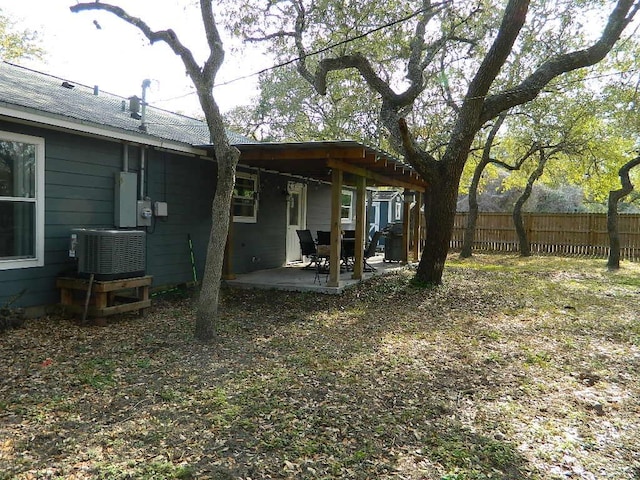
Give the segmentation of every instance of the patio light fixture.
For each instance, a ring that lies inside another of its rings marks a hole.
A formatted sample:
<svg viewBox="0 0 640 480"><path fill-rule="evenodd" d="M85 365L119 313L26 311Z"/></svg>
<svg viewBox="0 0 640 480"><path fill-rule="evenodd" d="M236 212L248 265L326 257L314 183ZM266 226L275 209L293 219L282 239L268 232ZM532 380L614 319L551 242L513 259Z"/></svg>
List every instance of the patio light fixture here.
<svg viewBox="0 0 640 480"><path fill-rule="evenodd" d="M413 203L415 200L415 192L409 190L405 190L403 194L403 199L405 203Z"/></svg>

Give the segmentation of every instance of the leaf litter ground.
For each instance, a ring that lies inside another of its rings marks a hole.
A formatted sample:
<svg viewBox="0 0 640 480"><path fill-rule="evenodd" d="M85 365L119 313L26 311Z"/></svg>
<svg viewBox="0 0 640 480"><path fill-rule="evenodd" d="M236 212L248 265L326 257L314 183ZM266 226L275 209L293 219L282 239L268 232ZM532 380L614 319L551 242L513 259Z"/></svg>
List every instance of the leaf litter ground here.
<svg viewBox="0 0 640 480"><path fill-rule="evenodd" d="M191 297L176 295L157 297L147 317L125 316L110 320L105 327L82 327L60 315L31 320L22 328L0 334L0 478L128 479L202 478L225 479L303 478L394 479L639 479L640 471L640 265L626 263L618 273L606 272L602 261L536 257L480 256L463 261L451 255L442 287L427 290L412 285L410 271L367 282L341 296L269 291L223 290L222 321L215 344L202 345L192 340L194 317Z"/></svg>

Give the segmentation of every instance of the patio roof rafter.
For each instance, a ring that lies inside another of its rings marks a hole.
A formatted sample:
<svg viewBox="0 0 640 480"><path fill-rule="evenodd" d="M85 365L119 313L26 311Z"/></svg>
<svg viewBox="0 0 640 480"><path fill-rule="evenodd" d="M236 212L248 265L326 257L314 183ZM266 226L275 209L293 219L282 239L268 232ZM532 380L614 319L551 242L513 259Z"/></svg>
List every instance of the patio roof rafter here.
<svg viewBox="0 0 640 480"><path fill-rule="evenodd" d="M379 174L368 169L352 165L342 160L337 160L329 159L327 165L332 169L336 168L341 170L344 172L363 177L376 183L384 185L402 187L410 190L414 190L424 192L425 188L410 182L396 179L391 177Z"/></svg>
<svg viewBox="0 0 640 480"><path fill-rule="evenodd" d="M285 174L290 174L323 182L332 183L332 169L339 168L347 175L344 179L345 184L356 184L349 175L364 176L371 185L399 187L422 192L426 190L427 184L411 166L385 152L354 141L319 141L315 142L266 143L241 144L236 146L241 152L240 164L256 168L267 169Z"/></svg>

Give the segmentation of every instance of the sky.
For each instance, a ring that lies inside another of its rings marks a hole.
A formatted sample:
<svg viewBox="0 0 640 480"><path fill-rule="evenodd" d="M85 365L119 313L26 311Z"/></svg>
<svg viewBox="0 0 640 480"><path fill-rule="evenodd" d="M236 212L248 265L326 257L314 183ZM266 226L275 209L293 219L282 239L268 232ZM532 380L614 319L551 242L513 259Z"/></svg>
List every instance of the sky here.
<svg viewBox="0 0 640 480"><path fill-rule="evenodd" d="M189 115L200 116L199 104L191 82L180 59L162 41L153 45L135 28L108 12L91 11L71 13L69 9L77 0L0 0L0 8L5 15L12 19L20 30L27 28L37 32L46 53L42 60L21 60L15 63L74 82L92 87L96 85L102 91L127 97L142 94L142 83L145 78L152 81L146 96L148 103L157 107ZM173 28L184 45L191 49L201 65L208 52L204 38L201 19L191 0L119 0L110 2L124 8L129 14L140 17L154 30ZM266 56L257 54L235 55L231 49L232 41L225 39L226 58L217 78L217 83L224 83L269 67L270 61ZM234 82L227 86L215 87L214 94L221 109L226 111L236 106L247 104L257 93L257 76L250 79Z"/></svg>

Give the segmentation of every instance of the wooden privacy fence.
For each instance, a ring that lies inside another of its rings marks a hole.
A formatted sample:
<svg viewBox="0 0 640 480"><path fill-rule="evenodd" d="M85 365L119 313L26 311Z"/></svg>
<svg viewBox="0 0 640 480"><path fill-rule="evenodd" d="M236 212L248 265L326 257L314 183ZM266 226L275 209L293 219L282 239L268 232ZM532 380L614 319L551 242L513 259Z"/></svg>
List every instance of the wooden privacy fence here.
<svg viewBox="0 0 640 480"><path fill-rule="evenodd" d="M607 230L607 214L584 213L565 214L524 213L523 218L532 254L551 254L561 256L576 256L607 257L609 252L609 240ZM479 213L473 245L473 251L506 252L519 252L519 245L511 213ZM618 218L621 249L621 259L640 262L640 214L620 214ZM457 213L455 219L454 228L450 246L453 250L462 248L464 232L468 217L468 213Z"/></svg>

